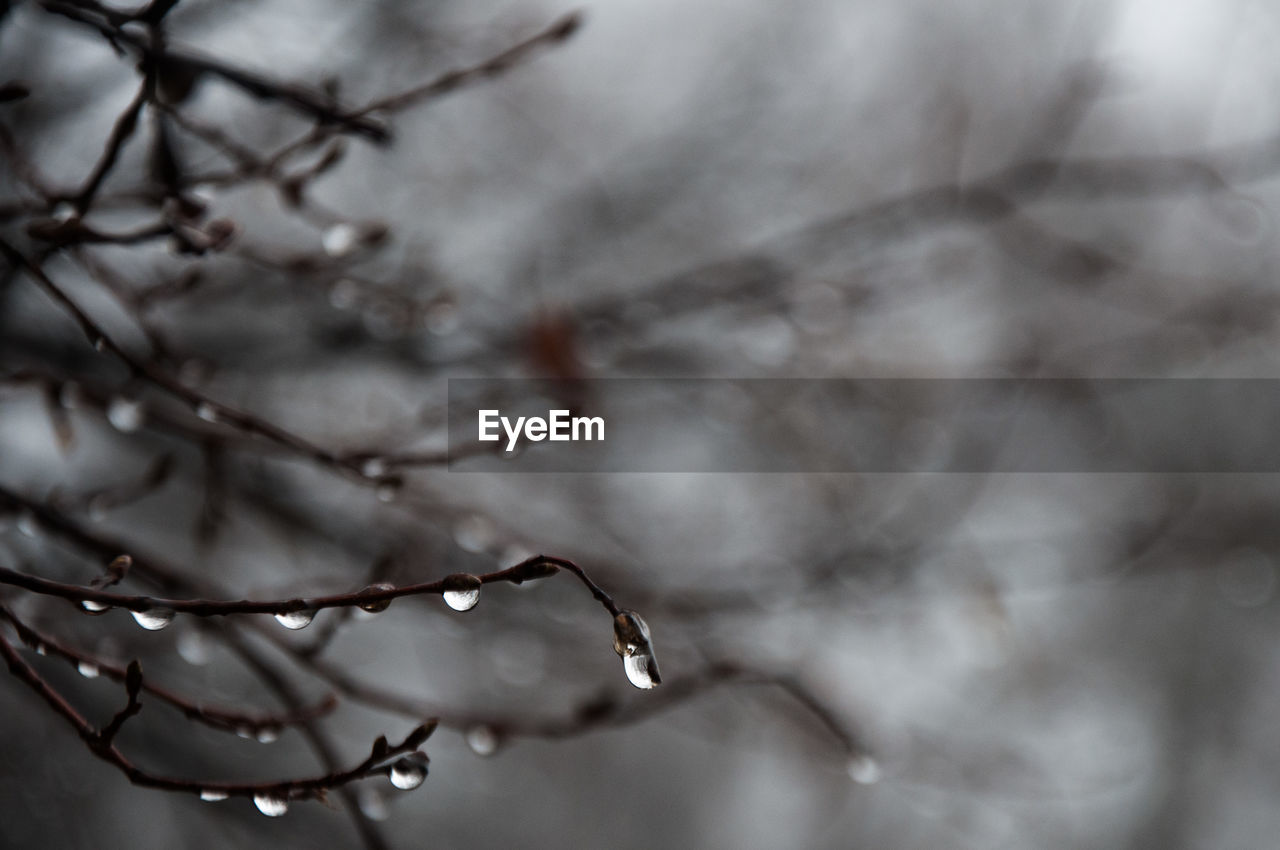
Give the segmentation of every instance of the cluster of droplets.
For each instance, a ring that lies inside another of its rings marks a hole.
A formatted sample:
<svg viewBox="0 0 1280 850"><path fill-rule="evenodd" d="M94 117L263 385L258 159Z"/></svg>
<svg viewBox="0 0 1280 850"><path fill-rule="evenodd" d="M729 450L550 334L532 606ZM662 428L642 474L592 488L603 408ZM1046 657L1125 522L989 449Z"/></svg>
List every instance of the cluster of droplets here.
<svg viewBox="0 0 1280 850"><path fill-rule="evenodd" d="M481 579L474 575L463 573L457 573L445 577L442 582L443 590L442 596L446 604L451 608L457 611L469 611L478 604L482 583Z"/></svg>
<svg viewBox="0 0 1280 850"><path fill-rule="evenodd" d="M636 687L642 689L651 689L662 682L652 644L649 627L637 613L627 610L622 610L614 617L614 649L623 660L625 673L629 681Z"/></svg>

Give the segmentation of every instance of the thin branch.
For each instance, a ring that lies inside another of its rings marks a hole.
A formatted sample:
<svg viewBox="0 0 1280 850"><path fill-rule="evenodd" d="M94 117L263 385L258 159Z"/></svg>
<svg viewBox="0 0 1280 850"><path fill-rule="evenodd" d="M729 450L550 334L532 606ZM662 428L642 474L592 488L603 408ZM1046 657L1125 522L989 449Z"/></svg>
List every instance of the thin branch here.
<svg viewBox="0 0 1280 850"><path fill-rule="evenodd" d="M399 586L375 587L348 593L273 600L214 600L128 595L43 578L0 566L0 584L6 584L44 595L59 597L78 604L89 602L116 607L139 613L151 611L170 611L205 617L245 614L269 614L283 617L330 608L349 608L379 605L402 597L448 593L497 582L521 583L547 577L562 569L578 577L605 608L615 617L620 610L611 597L588 577L581 567L568 560L544 555L536 555L510 568L481 575L455 574L439 580Z"/></svg>
<svg viewBox="0 0 1280 850"><path fill-rule="evenodd" d="M281 102L309 116L324 125L335 125L379 143L386 143L391 139L388 130L378 123L360 115L346 112L324 97L299 86L272 80L266 77L199 54L154 46L148 39L124 29L112 22L101 7L84 7L54 0L44 0L40 5L47 11L97 30L114 45L127 45L151 66L179 69L185 73L218 77L259 99Z"/></svg>
<svg viewBox="0 0 1280 850"><path fill-rule="evenodd" d="M238 733L256 733L266 730L274 730L296 725L329 714L337 705L337 698L331 694L318 702L303 706L299 710L282 713L250 712L208 706L201 701L188 699L173 691L144 679L142 686L143 691L178 710L186 717L216 729ZM78 669L86 666L108 679L125 682L128 670L86 653L74 649L23 622L6 606L0 604L0 617L12 625L20 640L39 654L61 658L69 662Z"/></svg>
<svg viewBox="0 0 1280 850"><path fill-rule="evenodd" d="M390 773L392 767L387 762L399 755L417 750L436 727L432 722L415 728L400 744L388 745L384 737L377 740L368 757L353 767L316 777L252 783L210 782L153 774L137 766L85 718L33 668L24 661L8 640L0 635L0 653L4 658L10 672L38 695L75 730L94 755L116 767L135 785L163 790L205 795L213 793L229 797L241 797L284 801L322 798L325 792L357 780Z"/></svg>

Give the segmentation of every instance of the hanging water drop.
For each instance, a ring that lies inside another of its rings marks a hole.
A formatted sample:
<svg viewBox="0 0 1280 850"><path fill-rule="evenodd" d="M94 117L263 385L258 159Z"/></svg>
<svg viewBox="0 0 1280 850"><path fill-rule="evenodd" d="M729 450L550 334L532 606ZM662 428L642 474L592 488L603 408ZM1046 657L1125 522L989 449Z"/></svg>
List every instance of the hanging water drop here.
<svg viewBox="0 0 1280 850"><path fill-rule="evenodd" d="M881 776L881 770L879 764L869 754L859 754L848 760L847 771L851 779L858 784L869 785L877 783Z"/></svg>
<svg viewBox="0 0 1280 850"><path fill-rule="evenodd" d="M283 815L287 812L288 806L288 801L280 797L267 794L255 794L253 799L255 804L261 813L269 817L278 817Z"/></svg>
<svg viewBox="0 0 1280 850"><path fill-rule="evenodd" d="M491 521L483 515L477 514L472 514L460 520L453 529L453 536L459 547L469 552L479 553L487 550L494 544L497 533Z"/></svg>
<svg viewBox="0 0 1280 850"><path fill-rule="evenodd" d="M194 666L202 666L209 663L210 657L208 642L198 629L192 628L181 631L177 638L176 645L178 653L186 662Z"/></svg>
<svg viewBox="0 0 1280 850"><path fill-rule="evenodd" d="M229 796L227 792L221 790L211 789L202 789L199 794L200 800L208 802L214 802L226 800Z"/></svg>
<svg viewBox="0 0 1280 850"><path fill-rule="evenodd" d="M236 736L243 739L251 739L255 738L252 728L246 725L236 726L235 731Z"/></svg>
<svg viewBox="0 0 1280 850"><path fill-rule="evenodd" d="M94 615L98 615L103 613L110 609L110 605L92 600L87 599L80 602L80 607L87 613Z"/></svg>
<svg viewBox="0 0 1280 850"><path fill-rule="evenodd" d="M138 431L142 426L145 420L145 409L140 401L122 396L117 396L108 403L106 410L107 419L112 426L122 433L132 433Z"/></svg>
<svg viewBox="0 0 1280 850"><path fill-rule="evenodd" d="M327 229L322 237L322 244L324 251L332 257L344 257L353 252L357 246L359 233L356 227L350 223L340 222Z"/></svg>
<svg viewBox="0 0 1280 850"><path fill-rule="evenodd" d="M197 417L202 420L211 423L215 423L219 421L219 414L217 408L209 402L201 402L196 408L195 412Z"/></svg>
<svg viewBox="0 0 1280 850"><path fill-rule="evenodd" d="M384 503L391 503L397 498L402 485L399 480L388 480L379 484L375 491L377 499Z"/></svg>
<svg viewBox="0 0 1280 850"><path fill-rule="evenodd" d="M77 671L84 677L90 679L96 678L101 674L98 666L88 661L81 660L77 665Z"/></svg>
<svg viewBox="0 0 1280 850"><path fill-rule="evenodd" d="M260 743L266 744L274 742L279 738L280 730L278 727L268 725L258 729L256 736L256 740Z"/></svg>
<svg viewBox="0 0 1280 850"><path fill-rule="evenodd" d="M390 599L383 599L359 604L359 608L363 611L372 614L379 613L386 610L393 601ZM360 592L363 594L390 591L395 590L394 586L388 583L376 583L366 587Z"/></svg>
<svg viewBox="0 0 1280 850"><path fill-rule="evenodd" d="M38 656L44 657L47 656L48 650L47 646L43 643L39 643L35 646L34 650Z"/></svg>
<svg viewBox="0 0 1280 850"><path fill-rule="evenodd" d="M428 773L428 758L424 752L414 752L399 759L391 766L389 777L392 785L401 790L412 790L420 786L424 781Z"/></svg>
<svg viewBox="0 0 1280 850"><path fill-rule="evenodd" d="M300 630L310 625L316 614L316 610L303 607L299 605L287 611L276 613L275 618L283 627L293 630Z"/></svg>
<svg viewBox="0 0 1280 850"><path fill-rule="evenodd" d="M385 460L375 457L364 461L361 466L361 474L368 478L379 478L385 474L387 470Z"/></svg>
<svg viewBox="0 0 1280 850"><path fill-rule="evenodd" d="M469 748L479 756L486 757L496 752L499 742L498 735L492 727L484 724L478 724L468 729L465 734L465 740Z"/></svg>
<svg viewBox="0 0 1280 850"><path fill-rule="evenodd" d="M656 686L661 681L653 655L646 652L639 652L624 657L624 671L629 681L636 687L642 689L650 689Z"/></svg>
<svg viewBox="0 0 1280 850"><path fill-rule="evenodd" d="M623 610L614 619L614 651L624 660L624 671L628 679L636 688L651 689L661 682L661 678L652 645L650 631L645 621L636 612Z"/></svg>
<svg viewBox="0 0 1280 850"><path fill-rule="evenodd" d="M30 538L34 538L38 535L39 529L39 525L33 513L29 511L24 511L19 514L16 524L18 531L24 536Z"/></svg>
<svg viewBox="0 0 1280 850"><path fill-rule="evenodd" d="M166 628L174 621L175 611L165 608L151 608L144 611L130 611L133 617L140 627L147 630L156 631Z"/></svg>
<svg viewBox="0 0 1280 850"><path fill-rule="evenodd" d="M482 582L477 576L463 573L458 573L446 577L443 581L443 599L448 606L457 611L469 611L477 605L479 599Z"/></svg>
<svg viewBox="0 0 1280 850"><path fill-rule="evenodd" d="M366 784L360 788L357 794L357 802L361 812L370 820L381 822L389 818L390 812L383 794L376 788Z"/></svg>

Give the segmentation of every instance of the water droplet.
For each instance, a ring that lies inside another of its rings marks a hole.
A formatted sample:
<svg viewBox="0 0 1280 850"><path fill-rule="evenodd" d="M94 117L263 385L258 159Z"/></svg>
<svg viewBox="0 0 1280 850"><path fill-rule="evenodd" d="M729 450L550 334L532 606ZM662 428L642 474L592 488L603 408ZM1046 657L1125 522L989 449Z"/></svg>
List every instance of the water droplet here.
<svg viewBox="0 0 1280 850"><path fill-rule="evenodd" d="M147 630L156 631L166 628L173 622L175 615L173 610L165 608L152 608L145 611L130 611L133 617L140 627Z"/></svg>
<svg viewBox="0 0 1280 850"><path fill-rule="evenodd" d="M47 656L48 650L47 645L40 643L36 645L34 650L38 656L44 657Z"/></svg>
<svg viewBox="0 0 1280 850"><path fill-rule="evenodd" d="M285 627L292 630L300 630L310 625L316 614L316 610L303 607L296 607L288 611L278 613L274 615L276 620Z"/></svg>
<svg viewBox="0 0 1280 850"><path fill-rule="evenodd" d="M385 460L376 457L365 460L361 466L361 474L368 478L378 478L384 475L387 470Z"/></svg>
<svg viewBox="0 0 1280 850"><path fill-rule="evenodd" d="M392 785L401 790L412 790L420 786L424 781L428 773L428 759L425 753L417 752L405 756L394 762L390 770L389 777Z"/></svg>
<svg viewBox="0 0 1280 850"><path fill-rule="evenodd" d="M662 682L652 645L649 627L640 615L632 611L623 610L614 619L614 651L624 660L624 671L629 681L637 688L650 689Z"/></svg>
<svg viewBox="0 0 1280 850"><path fill-rule="evenodd" d="M39 525L34 514L29 511L24 511L19 514L16 525L19 532L26 537L33 538L37 536L39 529Z"/></svg>
<svg viewBox="0 0 1280 850"><path fill-rule="evenodd" d="M51 212L51 217L60 222L65 222L80 216L74 204L66 201L61 201L55 204Z"/></svg>
<svg viewBox="0 0 1280 850"><path fill-rule="evenodd" d="M96 352L101 353L107 350L108 345L106 337L102 336L98 336L93 339L93 347Z"/></svg>
<svg viewBox="0 0 1280 850"><path fill-rule="evenodd" d="M81 600L80 607L87 613L95 615L102 614L112 607L107 604L91 600Z"/></svg>
<svg viewBox="0 0 1280 850"><path fill-rule="evenodd" d="M210 662L210 656L208 643L204 636L198 629L191 628L181 631L176 640L176 649L183 660L194 666L202 666Z"/></svg>
<svg viewBox="0 0 1280 850"><path fill-rule="evenodd" d="M263 726L256 732L256 740L260 743L266 744L274 742L279 738L280 732L279 727L273 726Z"/></svg>
<svg viewBox="0 0 1280 850"><path fill-rule="evenodd" d="M119 396L112 399L107 405L106 414L109 423L121 433L132 433L138 431L142 426L145 420L145 410L141 402L135 399Z"/></svg>
<svg viewBox="0 0 1280 850"><path fill-rule="evenodd" d="M283 815L287 812L288 806L288 801L279 797L267 794L255 794L253 799L255 804L261 813L269 817L278 817Z"/></svg>
<svg viewBox="0 0 1280 850"><path fill-rule="evenodd" d="M217 408L213 405L207 402L201 402L196 408L195 412L197 417L204 421L211 423L215 423L219 421L219 414Z"/></svg>
<svg viewBox="0 0 1280 850"><path fill-rule="evenodd" d="M386 503L393 502L397 497L401 488L401 483L398 481L385 481L376 488L376 495L379 501Z"/></svg>
<svg viewBox="0 0 1280 850"><path fill-rule="evenodd" d="M379 822L385 821L391 816L384 795L372 786L366 785L361 787L357 793L357 802L362 813L371 820Z"/></svg>
<svg viewBox="0 0 1280 850"><path fill-rule="evenodd" d="M214 789L204 789L200 791L199 796L201 800L209 802L214 802L226 800L229 796L227 792Z"/></svg>
<svg viewBox="0 0 1280 850"><path fill-rule="evenodd" d="M237 737L244 739L254 739L254 734L252 728L248 726L242 725L236 727L234 731Z"/></svg>
<svg viewBox="0 0 1280 850"><path fill-rule="evenodd" d="M642 689L651 689L661 682L654 657L650 652L638 652L624 656L624 671L629 681L636 687Z"/></svg>
<svg viewBox="0 0 1280 850"><path fill-rule="evenodd" d="M466 551L475 553L484 552L492 545L496 536L496 532L491 521L479 514L473 514L460 520L454 528L454 539L458 546Z"/></svg>
<svg viewBox="0 0 1280 850"><path fill-rule="evenodd" d="M359 607L362 611L373 614L382 612L388 608L392 601L391 599L384 599L360 604ZM388 591L395 589L393 585L386 583L378 583L367 586L360 593L366 593Z"/></svg>
<svg viewBox="0 0 1280 850"><path fill-rule="evenodd" d="M334 282L329 291L329 304L336 309L343 310L350 309L357 305L359 294L359 287L357 283L349 279L344 278Z"/></svg>
<svg viewBox="0 0 1280 850"><path fill-rule="evenodd" d="M359 238L359 232L356 226L346 222L341 222L330 227L322 236L322 245L325 252L335 258L347 256L356 249Z"/></svg>
<svg viewBox="0 0 1280 850"><path fill-rule="evenodd" d="M93 663L86 661L80 661L77 665L77 671L84 677L90 679L97 678L100 674L99 668Z"/></svg>
<svg viewBox="0 0 1280 850"><path fill-rule="evenodd" d="M478 577L469 574L457 573L446 577L443 581L443 598L446 604L451 608L458 611L468 611L475 607L479 600L482 583Z"/></svg>
<svg viewBox="0 0 1280 850"><path fill-rule="evenodd" d="M477 755L485 757L495 754L499 743L499 737L493 728L484 724L478 724L468 729L465 734L465 740L469 748Z"/></svg>
<svg viewBox="0 0 1280 850"><path fill-rule="evenodd" d="M847 771L851 779L858 784L868 785L877 783L881 776L881 770L879 764L870 756L866 754L859 754L850 759L847 766Z"/></svg>

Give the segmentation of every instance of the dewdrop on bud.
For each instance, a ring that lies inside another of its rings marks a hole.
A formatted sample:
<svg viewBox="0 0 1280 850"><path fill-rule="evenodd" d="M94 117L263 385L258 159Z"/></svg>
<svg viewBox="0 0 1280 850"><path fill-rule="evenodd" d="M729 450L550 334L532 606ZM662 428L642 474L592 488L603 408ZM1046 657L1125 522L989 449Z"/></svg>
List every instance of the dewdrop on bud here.
<svg viewBox="0 0 1280 850"><path fill-rule="evenodd" d="M636 687L642 689L651 689L662 682L652 645L649 627L639 615L632 611L625 610L618 613L614 620L614 650L624 661L624 671L629 681Z"/></svg>
<svg viewBox="0 0 1280 850"><path fill-rule="evenodd" d="M175 617L175 611L165 608L151 608L144 611L130 611L133 617L140 627L150 631L158 631L164 629L172 623Z"/></svg>
<svg viewBox="0 0 1280 850"><path fill-rule="evenodd" d="M295 600L288 610L277 613L273 617L283 626L291 630L300 630L310 625L316 614L316 609L306 608L300 600Z"/></svg>
<svg viewBox="0 0 1280 850"><path fill-rule="evenodd" d="M369 614L376 614L387 610L393 600L388 598L371 601L359 604L360 611ZM363 588L360 592L361 595L391 591L395 590L394 585L387 583L376 583Z"/></svg>
<svg viewBox="0 0 1280 850"><path fill-rule="evenodd" d="M283 815L287 812L288 804L287 800L277 796L266 794L255 794L253 798L255 804L261 813L269 817L278 817Z"/></svg>
<svg viewBox="0 0 1280 850"><path fill-rule="evenodd" d="M412 790L420 786L424 781L428 773L428 758L424 752L414 752L399 759L390 767L389 778L392 785L401 790Z"/></svg>
<svg viewBox="0 0 1280 850"><path fill-rule="evenodd" d="M477 605L479 599L482 582L477 576L463 573L448 575L443 581L443 598L446 604L453 609L462 612L469 611Z"/></svg>

